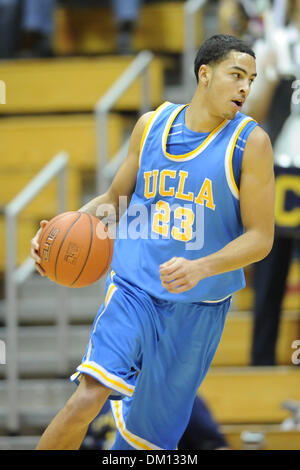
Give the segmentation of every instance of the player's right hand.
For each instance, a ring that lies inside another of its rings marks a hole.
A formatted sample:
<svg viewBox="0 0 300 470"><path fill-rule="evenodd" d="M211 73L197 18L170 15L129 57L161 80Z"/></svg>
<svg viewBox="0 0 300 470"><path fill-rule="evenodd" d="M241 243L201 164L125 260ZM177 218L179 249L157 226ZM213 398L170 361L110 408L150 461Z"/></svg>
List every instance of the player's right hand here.
<svg viewBox="0 0 300 470"><path fill-rule="evenodd" d="M41 276L45 276L45 272L44 271L40 265L41 260L38 253L39 247L39 243L38 243L40 235L44 227L48 222L47 220L42 220L40 223L40 228L37 232L35 236L31 239L31 246L30 255L33 259L35 262L35 267Z"/></svg>

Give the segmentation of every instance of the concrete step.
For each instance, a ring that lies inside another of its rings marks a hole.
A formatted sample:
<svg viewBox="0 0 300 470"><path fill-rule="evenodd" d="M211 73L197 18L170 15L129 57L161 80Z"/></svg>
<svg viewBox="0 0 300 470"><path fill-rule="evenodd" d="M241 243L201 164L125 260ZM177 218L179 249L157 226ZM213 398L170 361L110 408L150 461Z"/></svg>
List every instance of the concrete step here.
<svg viewBox="0 0 300 470"><path fill-rule="evenodd" d="M24 379L19 381L18 394L18 402L16 406L20 415L20 423L22 427L43 427L47 425L54 416L61 408L75 390L76 386L67 379ZM5 428L8 410L6 405L8 390L6 380L0 381L0 427Z"/></svg>
<svg viewBox="0 0 300 470"><path fill-rule="evenodd" d="M18 333L18 352L19 364L18 362L19 372L21 377L28 376L45 375L47 374L52 375L62 372L58 367L61 363L61 356L62 352L58 343L59 333L57 327L51 326L42 327L39 326L35 327L20 327ZM85 351L91 329L91 325L84 325L76 326L72 325L67 327L67 335L64 342L64 359L66 363L66 368L68 373L72 373L75 367L80 363ZM0 328L0 338L6 342L7 333L5 328ZM5 377L5 365L0 368L0 377Z"/></svg>
<svg viewBox="0 0 300 470"><path fill-rule="evenodd" d="M14 437L8 436L2 436L4 437L0 437L0 450L13 450L11 451L20 450L34 450L40 438L40 436L18 436Z"/></svg>
<svg viewBox="0 0 300 470"><path fill-rule="evenodd" d="M62 287L45 277L43 279L40 275L33 273L18 289L18 297L23 300L26 299L38 298L42 298L52 296L57 294L57 293ZM87 297L91 295L95 297L97 294L103 290L105 283L106 278L105 276L95 283L90 286L83 288L66 288L68 295L72 298L82 298L82 296Z"/></svg>
<svg viewBox="0 0 300 470"><path fill-rule="evenodd" d="M70 323L74 322L79 323L91 323L104 299L104 289L106 277L104 277L93 285L80 289L63 288L46 279L42 278L34 278L20 287L18 291L18 314L19 324L35 324L56 323L57 317L59 313L61 304L61 293L63 289L66 294L66 315ZM5 325L5 301L0 301L0 324Z"/></svg>

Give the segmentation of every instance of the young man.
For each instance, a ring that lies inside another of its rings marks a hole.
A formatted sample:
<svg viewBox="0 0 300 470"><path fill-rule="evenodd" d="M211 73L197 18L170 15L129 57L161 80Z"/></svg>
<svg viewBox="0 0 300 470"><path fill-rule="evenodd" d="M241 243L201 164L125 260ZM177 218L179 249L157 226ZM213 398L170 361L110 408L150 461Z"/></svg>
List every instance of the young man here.
<svg viewBox="0 0 300 470"><path fill-rule="evenodd" d="M155 112L147 113L140 118L132 133L128 155L107 192L89 202L81 210L96 215L100 206L108 204L117 209L120 195L131 199L127 212L121 219L112 262L112 271L107 280L105 301L95 319L85 357L71 378L79 384L73 395L47 428L38 445L38 449L78 449L90 424L109 396L118 431L113 449L175 449L188 423L196 394L210 366L221 336L232 293L244 287L243 267L265 257L272 247L274 222L273 217L274 186L272 150L268 136L252 119L240 112L256 75L255 54L245 43L231 36L217 35L207 40L199 49L195 62L197 89L189 105L162 104ZM37 263L37 269L43 274L38 264L38 233L32 241L32 255ZM138 236L135 216L138 211L144 215Z"/></svg>

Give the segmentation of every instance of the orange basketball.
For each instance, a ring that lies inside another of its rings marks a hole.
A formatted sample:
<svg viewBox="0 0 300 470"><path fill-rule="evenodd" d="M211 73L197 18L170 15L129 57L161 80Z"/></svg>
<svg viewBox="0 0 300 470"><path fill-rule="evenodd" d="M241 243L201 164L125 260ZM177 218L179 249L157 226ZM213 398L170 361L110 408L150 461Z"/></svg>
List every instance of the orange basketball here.
<svg viewBox="0 0 300 470"><path fill-rule="evenodd" d="M39 239L39 255L41 259L40 264L48 278L61 285L78 288L87 286L92 284L101 278L107 271L111 262L113 250L113 242L105 225L95 217L88 214L75 211L76 212L66 212L58 215L49 221L43 229Z"/></svg>

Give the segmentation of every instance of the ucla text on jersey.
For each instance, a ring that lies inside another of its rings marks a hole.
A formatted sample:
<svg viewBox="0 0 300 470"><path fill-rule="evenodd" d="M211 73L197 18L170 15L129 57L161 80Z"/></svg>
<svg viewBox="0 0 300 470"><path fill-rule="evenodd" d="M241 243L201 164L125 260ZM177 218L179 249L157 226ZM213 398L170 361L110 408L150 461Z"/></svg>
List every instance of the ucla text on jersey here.
<svg viewBox="0 0 300 470"><path fill-rule="evenodd" d="M225 120L210 133L197 133L185 127L185 113L187 106L164 102L153 114L146 127L142 138L136 187L127 211L120 220L112 264L113 270L121 277L138 286L157 298L182 302L213 302L225 298L246 285L242 269L203 279L192 289L180 294L171 294L161 285L158 266L173 257L180 256L190 259L204 257L219 250L231 241L243 233L239 202L239 179L243 152L248 135L257 124L253 119L239 112L233 120ZM239 151L239 160L233 157Z"/></svg>

